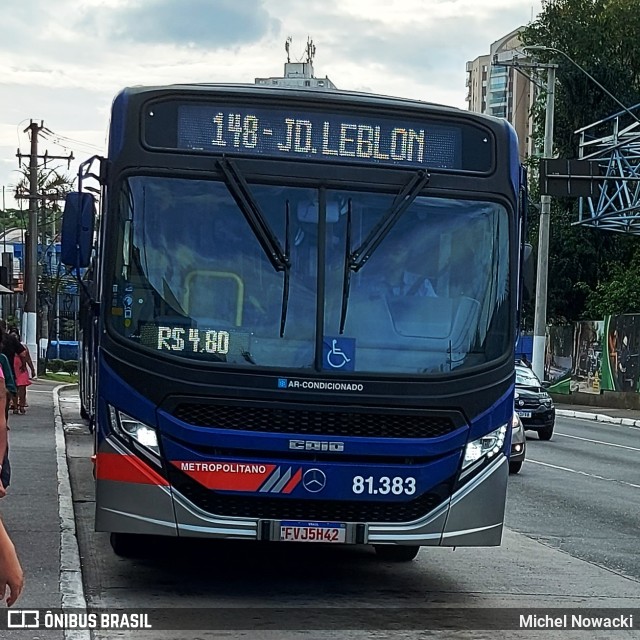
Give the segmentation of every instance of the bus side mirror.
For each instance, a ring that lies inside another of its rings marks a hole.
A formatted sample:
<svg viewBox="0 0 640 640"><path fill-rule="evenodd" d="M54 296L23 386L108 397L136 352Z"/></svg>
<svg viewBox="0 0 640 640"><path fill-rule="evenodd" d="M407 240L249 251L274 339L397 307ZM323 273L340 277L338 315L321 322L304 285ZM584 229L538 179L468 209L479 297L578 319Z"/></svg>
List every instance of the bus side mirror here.
<svg viewBox="0 0 640 640"><path fill-rule="evenodd" d="M534 274L533 251L532 245L528 243L525 243L523 249L523 297L525 301L529 301L533 299L535 291L535 279Z"/></svg>
<svg viewBox="0 0 640 640"><path fill-rule="evenodd" d="M88 193L71 192L66 197L61 230L61 260L65 265L76 268L84 268L89 267L93 242L95 214L95 197Z"/></svg>

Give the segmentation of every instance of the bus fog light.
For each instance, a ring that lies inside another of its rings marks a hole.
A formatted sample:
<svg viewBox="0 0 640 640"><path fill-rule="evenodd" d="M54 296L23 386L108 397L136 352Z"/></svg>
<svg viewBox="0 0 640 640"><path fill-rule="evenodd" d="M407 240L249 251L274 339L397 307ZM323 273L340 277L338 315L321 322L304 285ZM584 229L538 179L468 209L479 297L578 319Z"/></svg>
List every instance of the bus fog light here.
<svg viewBox="0 0 640 640"><path fill-rule="evenodd" d="M462 467L463 469L483 457L489 459L493 457L501 451L504 445L507 431L507 425L503 425L497 429L471 442L466 445Z"/></svg>

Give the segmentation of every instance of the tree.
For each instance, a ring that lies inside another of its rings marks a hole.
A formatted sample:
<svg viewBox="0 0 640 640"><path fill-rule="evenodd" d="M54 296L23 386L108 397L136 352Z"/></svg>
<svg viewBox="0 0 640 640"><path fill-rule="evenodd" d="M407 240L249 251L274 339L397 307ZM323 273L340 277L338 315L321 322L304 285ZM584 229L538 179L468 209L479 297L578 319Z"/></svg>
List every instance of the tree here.
<svg viewBox="0 0 640 640"><path fill-rule="evenodd" d="M640 103L640 15L637 0L546 0L537 19L522 30L521 39L524 45L541 45L558 49L569 56L623 103L631 106ZM572 224L577 220L577 202L570 200L554 200L552 208L549 260L548 317L551 323L570 322L580 319L593 319L597 309L604 309L604 293L609 285L620 287L633 287L633 277L620 278L619 264L640 264L640 248L635 238ZM560 157L577 158L578 144L577 130L622 109L604 93L581 71L561 55L551 52L535 52L540 61L558 63L555 102L555 121L554 136L555 150ZM544 129L544 94L532 112L540 138ZM619 296L619 303L624 298L637 306L626 311L640 312L640 302L631 290ZM532 214L530 239L537 248L537 218Z"/></svg>
<svg viewBox="0 0 640 640"><path fill-rule="evenodd" d="M620 315L628 313L637 313L640 309L640 257L636 255L628 267L619 263L610 264L610 275L608 280L597 284L594 290L589 292L586 303L586 313L594 318L601 318L607 315Z"/></svg>
<svg viewBox="0 0 640 640"><path fill-rule="evenodd" d="M39 230L44 237L49 236L49 241L42 244L50 244L54 242L58 232L61 213L60 203L73 188L73 179L69 176L56 169L39 168L37 172L37 191L41 199L42 204L39 214ZM25 166L22 171L23 175L15 188L15 199L24 199L29 197L30 191L30 182L29 169Z"/></svg>
<svg viewBox="0 0 640 640"><path fill-rule="evenodd" d="M73 179L55 168L51 169L44 167L37 170L37 191L39 198L38 224L39 242L43 249L39 257L38 295L40 302L38 306L40 313L38 335L52 337L51 333L57 311L57 297L61 287L64 283L64 273L58 264L55 250L60 228L61 208L60 204L73 187ZM25 167L21 179L15 187L15 199L28 198L30 193L30 180L29 169Z"/></svg>

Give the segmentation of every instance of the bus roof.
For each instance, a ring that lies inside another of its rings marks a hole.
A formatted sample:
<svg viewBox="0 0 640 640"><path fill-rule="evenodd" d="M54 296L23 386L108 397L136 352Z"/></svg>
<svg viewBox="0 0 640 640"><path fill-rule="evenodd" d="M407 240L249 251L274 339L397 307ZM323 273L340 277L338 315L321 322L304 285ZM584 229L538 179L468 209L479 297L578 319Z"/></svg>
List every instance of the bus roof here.
<svg viewBox="0 0 640 640"><path fill-rule="evenodd" d="M395 106L412 109L421 108L427 108L442 114L449 114L453 116L465 115L480 122L495 124L509 124L505 119L462 109L458 107L408 98L379 94L337 89L313 87L304 88L235 83L195 83L191 84L178 84L151 86L134 86L125 88L119 93L127 95L136 95L161 91L192 92L201 94L209 91L217 93L225 93L230 96L266 93L273 97L280 96L287 99L296 98L308 100L311 94L319 100L335 103L356 104L372 106L377 104L383 107Z"/></svg>

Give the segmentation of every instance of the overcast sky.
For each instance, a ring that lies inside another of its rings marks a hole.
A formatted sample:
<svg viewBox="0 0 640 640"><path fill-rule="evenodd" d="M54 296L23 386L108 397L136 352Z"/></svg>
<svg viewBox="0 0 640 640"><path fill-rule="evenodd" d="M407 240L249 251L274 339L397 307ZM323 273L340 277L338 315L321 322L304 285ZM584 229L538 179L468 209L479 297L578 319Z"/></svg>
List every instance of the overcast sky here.
<svg viewBox="0 0 640 640"><path fill-rule="evenodd" d="M287 36L291 36L291 61L302 60L308 36L316 43L315 76L327 76L340 88L408 97L466 108L465 63L489 52L490 44L533 18L541 10L541 0L61 0L0 0L0 186L6 186L6 207L15 206L9 187L18 181L16 150L29 153L29 137L24 131L31 119L42 121L51 134L40 140L40 151L55 155L73 154L81 159L104 151L109 108L114 95L124 86L193 82L253 82L256 77L281 76L286 56L284 46Z"/></svg>

